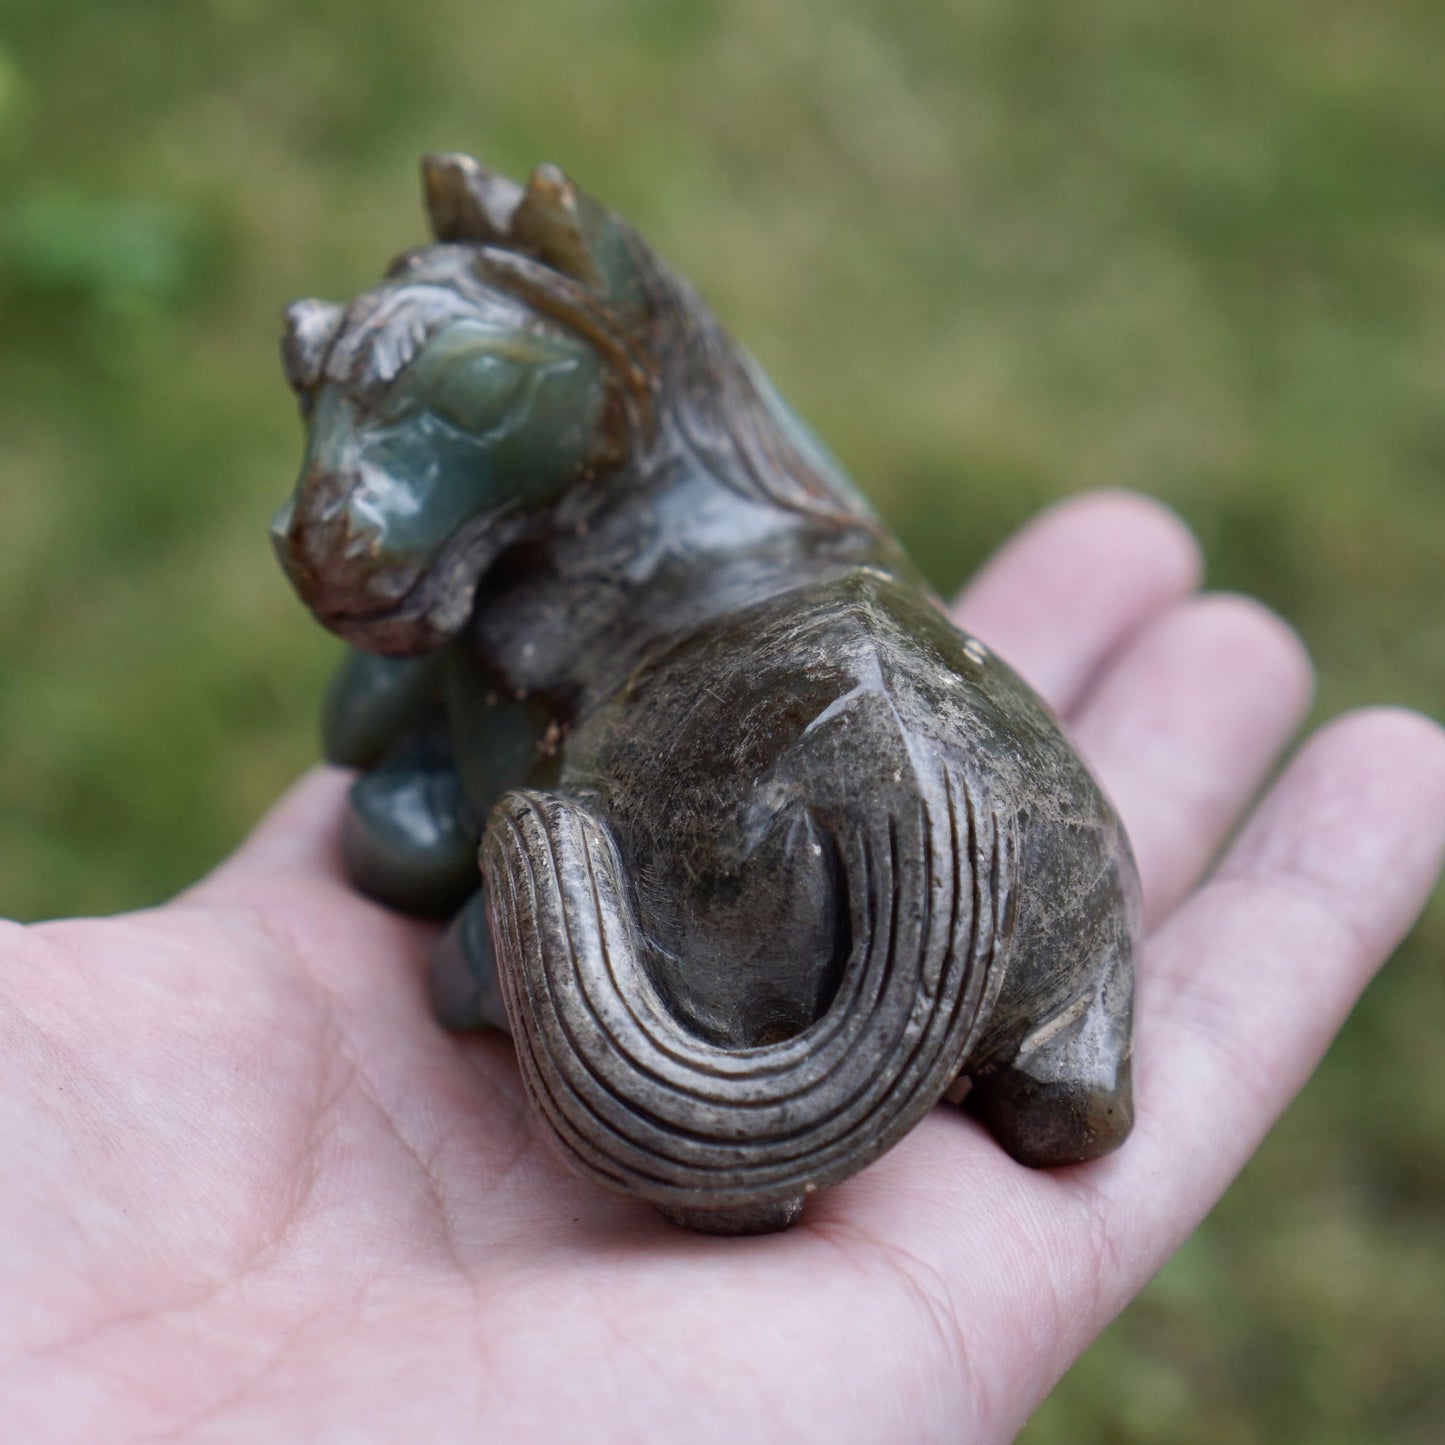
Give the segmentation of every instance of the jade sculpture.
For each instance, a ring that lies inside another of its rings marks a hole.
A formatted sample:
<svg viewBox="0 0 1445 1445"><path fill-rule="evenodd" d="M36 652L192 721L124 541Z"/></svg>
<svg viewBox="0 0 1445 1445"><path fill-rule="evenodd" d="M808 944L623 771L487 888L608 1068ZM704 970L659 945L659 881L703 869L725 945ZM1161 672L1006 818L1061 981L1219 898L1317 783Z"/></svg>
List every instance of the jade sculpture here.
<svg viewBox="0 0 1445 1445"><path fill-rule="evenodd" d="M1119 820L1043 703L984 643L960 632L830 455L680 278L630 228L548 165L521 187L461 155L431 155L422 168L434 243L408 252L348 306L306 300L289 307L282 359L309 431L300 483L272 527L287 576L316 618L352 645L324 705L329 760L361 771L350 794L345 855L357 886L396 908L451 919L430 967L431 1006L446 1027L508 1029L540 1124L576 1168L692 1229L742 1234L786 1227L809 1196L876 1159L946 1096L976 1114L1015 1160L1037 1167L1083 1162L1116 1147L1130 1130L1133 964L1141 933L1136 871Z"/></svg>

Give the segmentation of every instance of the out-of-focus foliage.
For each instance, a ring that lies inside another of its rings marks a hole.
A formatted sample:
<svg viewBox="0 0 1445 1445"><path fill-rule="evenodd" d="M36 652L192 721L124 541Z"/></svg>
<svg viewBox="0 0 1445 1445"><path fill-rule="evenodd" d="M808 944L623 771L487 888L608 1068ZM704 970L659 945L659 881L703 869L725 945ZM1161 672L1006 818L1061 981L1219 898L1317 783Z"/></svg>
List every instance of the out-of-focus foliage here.
<svg viewBox="0 0 1445 1445"><path fill-rule="evenodd" d="M1321 713L1379 698L1445 712L1445 8L1419 0L1218 0L1214 3L885 0L322 0L0 0L0 912L25 918L158 900L216 859L313 752L317 690L335 647L304 618L268 555L263 524L294 476L300 435L275 359L278 306L301 293L348 297L422 234L414 165L424 148L469 148L514 174L550 157L629 215L693 279L851 467L941 586L950 587L1017 522L1066 491L1107 484L1150 490L1183 511L1211 551L1213 583L1259 593L1302 631L1322 667ZM1031 1443L1435 1441L1445 1437L1445 1049L1445 916L1438 904L1354 1020L1318 1079L1201 1234L1065 1382L1026 1434Z"/></svg>

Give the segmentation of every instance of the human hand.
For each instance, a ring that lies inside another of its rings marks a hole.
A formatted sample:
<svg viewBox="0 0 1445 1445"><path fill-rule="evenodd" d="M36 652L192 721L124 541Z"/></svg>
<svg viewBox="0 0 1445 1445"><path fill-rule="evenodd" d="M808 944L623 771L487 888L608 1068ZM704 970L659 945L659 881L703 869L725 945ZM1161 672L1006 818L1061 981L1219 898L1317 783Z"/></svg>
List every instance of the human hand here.
<svg viewBox="0 0 1445 1445"><path fill-rule="evenodd" d="M1073 1169L1034 1173L1013 1163L975 1121L942 1106L885 1159L818 1198L787 1234L734 1240L688 1235L568 1174L534 1133L507 1038L444 1035L427 1017L421 978L434 931L386 912L351 891L337 861L344 774L318 771L298 785L228 862L186 894L152 912L0 930L0 1350L0 1418L14 1441L612 1439L903 1441L1007 1441L1064 1370L1193 1230L1309 1075L1358 994L1421 909L1445 854L1445 733L1419 716L1380 710L1342 718L1312 737L1255 810L1207 882L1197 880L1305 712L1310 668L1293 635L1257 603L1197 595L1195 546L1172 517L1142 499L1101 493L1054 508L1006 547L967 590L956 613L1052 701L1125 817L1140 863L1152 936L1140 978L1135 1133L1116 1155Z"/></svg>

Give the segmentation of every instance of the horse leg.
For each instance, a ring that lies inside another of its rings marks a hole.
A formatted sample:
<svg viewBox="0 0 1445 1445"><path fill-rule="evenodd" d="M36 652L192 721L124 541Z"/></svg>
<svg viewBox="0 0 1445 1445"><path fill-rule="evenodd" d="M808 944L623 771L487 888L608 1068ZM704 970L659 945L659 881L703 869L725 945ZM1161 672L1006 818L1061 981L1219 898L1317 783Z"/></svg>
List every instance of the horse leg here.
<svg viewBox="0 0 1445 1445"><path fill-rule="evenodd" d="M487 912L486 891L480 888L455 917L434 951L429 965L427 987L433 1015L445 1029L462 1032L493 1028L510 1031L499 986Z"/></svg>
<svg viewBox="0 0 1445 1445"><path fill-rule="evenodd" d="M1085 982L1084 990L1049 1019L1035 1026L1008 1060L975 1076L964 1106L979 1116L1013 1158L1033 1168L1086 1162L1110 1151L1123 1141L1133 1123L1132 1072L1132 974L1127 949L1120 947Z"/></svg>
<svg viewBox="0 0 1445 1445"><path fill-rule="evenodd" d="M328 685L322 712L323 755L333 765L363 769L375 767L400 740L436 715L441 705L441 652L415 659L394 659L376 656L352 647L346 653Z"/></svg>
<svg viewBox="0 0 1445 1445"><path fill-rule="evenodd" d="M479 886L477 851L479 829L445 738L438 728L416 733L392 749L380 765L360 776L351 788L343 845L348 871L359 888L373 898L404 911L429 916L444 916L456 910Z"/></svg>
<svg viewBox="0 0 1445 1445"><path fill-rule="evenodd" d="M480 880L477 852L481 822L497 796L542 772L555 769L555 745L548 751L550 717L541 705L506 697L486 669L466 654L454 650L440 667L429 658L400 663L355 652L342 666L328 696L326 735L328 757L367 769L353 786L345 840L346 859L354 882L371 897L407 912L433 916L449 916L475 892Z"/></svg>

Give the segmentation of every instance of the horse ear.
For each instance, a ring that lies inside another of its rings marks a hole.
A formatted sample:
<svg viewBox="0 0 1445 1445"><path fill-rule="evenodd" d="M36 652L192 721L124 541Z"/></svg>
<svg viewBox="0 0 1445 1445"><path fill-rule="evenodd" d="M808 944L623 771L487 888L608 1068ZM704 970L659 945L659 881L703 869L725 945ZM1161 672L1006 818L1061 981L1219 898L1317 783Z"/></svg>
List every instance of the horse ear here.
<svg viewBox="0 0 1445 1445"><path fill-rule="evenodd" d="M509 235L513 215L524 193L515 182L489 171L470 156L459 153L435 153L424 156L422 166L425 202L433 233L439 242L478 242L504 245Z"/></svg>
<svg viewBox="0 0 1445 1445"><path fill-rule="evenodd" d="M284 315L285 327L281 345L283 369L288 382L298 395L304 394L316 385L326 353L340 325L345 309L337 303L311 299L296 302L286 308Z"/></svg>
<svg viewBox="0 0 1445 1445"><path fill-rule="evenodd" d="M589 214L600 209L581 194L569 178L556 165L544 164L535 168L511 220L511 237L513 244L533 252L545 264L598 292L606 289L593 253L592 244L600 217Z"/></svg>

